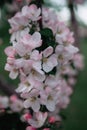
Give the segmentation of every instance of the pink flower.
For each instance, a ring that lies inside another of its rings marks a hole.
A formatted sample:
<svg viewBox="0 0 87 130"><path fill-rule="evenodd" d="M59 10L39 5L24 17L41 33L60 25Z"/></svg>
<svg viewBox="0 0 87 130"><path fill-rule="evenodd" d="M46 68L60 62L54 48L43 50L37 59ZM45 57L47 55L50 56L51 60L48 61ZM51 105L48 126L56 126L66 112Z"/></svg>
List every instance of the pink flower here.
<svg viewBox="0 0 87 130"><path fill-rule="evenodd" d="M32 118L32 115L28 113L27 113L23 115L24 120L28 121L28 120Z"/></svg>
<svg viewBox="0 0 87 130"><path fill-rule="evenodd" d="M41 100L40 100L42 105L45 105L48 110L52 112L53 111L55 110L57 102L58 102L58 96L59 96L58 92L53 89L50 88L50 86L48 87L46 87L46 89L40 92Z"/></svg>
<svg viewBox="0 0 87 130"><path fill-rule="evenodd" d="M53 53L53 48L50 46L44 50L43 53L43 62L42 67L43 65L43 70L47 73L51 71L54 67L58 65L57 59L55 54L51 54Z"/></svg>
<svg viewBox="0 0 87 130"><path fill-rule="evenodd" d="M23 16L24 16L30 20L32 21L36 21L40 19L40 17L41 9L39 8L37 8L37 6L33 4L29 6L25 6L22 8L22 12Z"/></svg>
<svg viewBox="0 0 87 130"><path fill-rule="evenodd" d="M16 78L18 75L18 68L17 70L14 66L7 63L5 66L5 70L10 71L9 76L11 79L16 79Z"/></svg>
<svg viewBox="0 0 87 130"><path fill-rule="evenodd" d="M62 65L68 63L68 61L72 59L74 55L75 54L79 51L77 47L75 47L72 45L62 46L64 45L57 45L55 51L57 58L57 59L61 65L62 62Z"/></svg>
<svg viewBox="0 0 87 130"><path fill-rule="evenodd" d="M30 125L36 128L40 128L42 125L43 127L43 125L46 120L47 116L47 112L43 113L41 112L37 112L39 113L35 113L35 119L30 119L29 122Z"/></svg>
<svg viewBox="0 0 87 130"><path fill-rule="evenodd" d="M70 101L70 97L69 97L72 93L72 89L70 88L65 80L62 80L61 86L60 89L61 89L59 102L58 103L58 108L64 108L62 109L66 108Z"/></svg>
<svg viewBox="0 0 87 130"><path fill-rule="evenodd" d="M61 81L58 77L53 75L49 75L46 79L45 81L45 85L51 87L49 88L54 88L58 86L59 84L60 86Z"/></svg>
<svg viewBox="0 0 87 130"><path fill-rule="evenodd" d="M30 75L29 75L31 79L33 79L38 82L39 81L39 82L43 82L45 80L45 75L44 72L41 70L39 63L38 66L37 65L36 63L34 63L33 68L31 71ZM38 68L37 68L38 67Z"/></svg>
<svg viewBox="0 0 87 130"><path fill-rule="evenodd" d="M10 109L14 112L19 112L23 110L27 110L25 114L20 118L24 121L28 121L26 122L30 124L29 125L26 129L27 130L37 130L37 128L39 128L45 130L50 130L50 128L45 128L47 118L47 122L51 124L61 120L60 116L58 114L61 108L66 108L70 101L70 96L72 93L72 88L68 85L71 85L68 83L73 83L73 79L69 79L76 75L78 71L76 69L77 69L80 69L82 65L78 65L81 63L81 57L75 55L79 50L78 48L73 45L74 40L73 35L73 33L67 28L63 22L59 22L57 19L57 15L52 11L48 9L43 9L42 13L43 17L42 21L43 23L43 28L50 28L54 34L53 39L55 43L55 46L47 46L47 47L41 44L44 44L45 37L43 36L42 35L38 21L41 17L40 15L41 11L42 10L35 5L33 4L29 6L25 5L22 9L20 13L19 11L15 16L8 20L12 28L8 31L12 34L10 41L13 45L5 49L5 52L8 57L5 69L10 72L9 74L10 78L15 79L18 75L20 79L19 87L16 90L16 92L20 93L21 97L23 101L19 99L15 96L11 96L9 101L10 105ZM0 107L5 106L3 105L5 102L6 105L6 101L3 103L0 100ZM69 78L65 81L64 77L66 74ZM73 64L75 68L74 70L70 63L74 63ZM42 108L46 108L44 113L42 112ZM51 42L51 37L48 37L49 41L47 42ZM56 71L53 75L52 73L54 69ZM25 2L29 2L32 0L28 0L24 2L27 3ZM43 51L43 46L45 47ZM32 110L32 114L31 112L30 110Z"/></svg>
<svg viewBox="0 0 87 130"><path fill-rule="evenodd" d="M24 28L21 28L28 25L28 19L24 16L23 16L21 12L17 12L19 13L16 13L16 15L7 21L11 24L9 25L13 28L9 31L12 33L12 32L17 31Z"/></svg>
<svg viewBox="0 0 87 130"><path fill-rule="evenodd" d="M41 46L42 44L41 36L39 32L35 32L33 35L27 34L22 37L19 42L19 43L14 44L15 49L17 53L21 56L23 56L27 54L28 53L29 53L34 49Z"/></svg>
<svg viewBox="0 0 87 130"><path fill-rule="evenodd" d="M56 13L54 13L56 12L47 8L44 8L43 6L42 10L43 20L42 20L44 28L45 27L46 29L46 27L51 29L53 32L55 34L57 30L57 26L58 22Z"/></svg>
<svg viewBox="0 0 87 130"><path fill-rule="evenodd" d="M84 56L82 54L79 53L75 54L75 55L72 60L73 60L73 63L76 69L81 70L84 68Z"/></svg>
<svg viewBox="0 0 87 130"><path fill-rule="evenodd" d="M26 28L22 29L24 30L19 30L15 32L12 33L10 40L11 43L14 44L16 39L17 42L20 41L21 38L25 35L29 33L29 28L28 27Z"/></svg>
<svg viewBox="0 0 87 130"><path fill-rule="evenodd" d="M33 89L27 96L26 94L26 98L27 98L24 102L24 107L27 108L32 108L34 112L38 112L40 108L40 101L38 97L39 93L38 90Z"/></svg>
<svg viewBox="0 0 87 130"><path fill-rule="evenodd" d="M17 96L16 95L12 95L11 97L10 95L10 100L11 102L15 102L17 100Z"/></svg>
<svg viewBox="0 0 87 130"><path fill-rule="evenodd" d="M58 25L57 32L55 38L56 38L56 42L59 44L66 45L73 44L74 42L73 33L71 32L70 31L64 24L64 23L59 22Z"/></svg>
<svg viewBox="0 0 87 130"><path fill-rule="evenodd" d="M9 57L14 57L16 53L15 49L12 47L14 46L10 46L8 47L4 50L6 55Z"/></svg>
<svg viewBox="0 0 87 130"><path fill-rule="evenodd" d="M25 61L21 58L19 59L15 59L14 57L8 57L7 60L7 62L5 66L5 70L6 70L10 72L9 77L13 79L15 79L18 75L20 71L20 69L24 67L24 62L22 61Z"/></svg>
<svg viewBox="0 0 87 130"><path fill-rule="evenodd" d="M23 104L22 100L19 99L14 95L10 97L10 109L14 112L20 112L23 108Z"/></svg>
<svg viewBox="0 0 87 130"><path fill-rule="evenodd" d="M42 86L43 88L43 84L40 82L36 80L35 80L33 76L29 75L29 76L24 78L22 82L20 83L18 89L17 87L16 92L20 93L24 92L23 93L29 92L33 89L35 89L35 88L39 90L39 88L40 90Z"/></svg>
<svg viewBox="0 0 87 130"><path fill-rule="evenodd" d="M73 55L79 51L80 50L76 47L72 45L69 45L65 47L65 50L69 53Z"/></svg>

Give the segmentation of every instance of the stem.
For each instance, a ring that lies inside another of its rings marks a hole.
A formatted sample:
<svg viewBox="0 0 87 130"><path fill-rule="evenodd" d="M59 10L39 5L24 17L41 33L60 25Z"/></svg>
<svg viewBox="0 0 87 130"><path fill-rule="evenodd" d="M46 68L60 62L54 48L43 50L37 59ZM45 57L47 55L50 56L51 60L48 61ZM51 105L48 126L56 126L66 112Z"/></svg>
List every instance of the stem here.
<svg viewBox="0 0 87 130"><path fill-rule="evenodd" d="M41 18L39 21L39 25L41 30L43 26L42 25L42 8L43 0L36 0L36 3L39 9L40 7L41 11L41 16L40 14Z"/></svg>
<svg viewBox="0 0 87 130"><path fill-rule="evenodd" d="M74 9L74 5L73 0L68 0L68 5L71 15L71 27L73 28L74 32L75 36L74 34L76 46L80 47L79 46L79 38L78 29L78 25L75 15Z"/></svg>
<svg viewBox="0 0 87 130"><path fill-rule="evenodd" d="M13 86L10 85L5 83L5 81L0 78L0 90L4 92L6 95L10 96L14 94L18 96L19 96L15 91Z"/></svg>

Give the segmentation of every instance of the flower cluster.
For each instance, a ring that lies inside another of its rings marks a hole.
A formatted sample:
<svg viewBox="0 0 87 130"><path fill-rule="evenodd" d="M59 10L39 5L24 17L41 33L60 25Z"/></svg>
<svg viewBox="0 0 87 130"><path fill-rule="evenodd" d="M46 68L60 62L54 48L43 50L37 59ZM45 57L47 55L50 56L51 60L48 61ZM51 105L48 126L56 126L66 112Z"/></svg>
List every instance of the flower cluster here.
<svg viewBox="0 0 87 130"><path fill-rule="evenodd" d="M73 34L65 25L64 23L58 21L56 16L53 11L43 8L42 15L42 17L40 15L42 10L35 5L33 4L29 6L25 5L22 9L20 13L19 11L15 16L10 19L9 20L9 21L11 28L9 31L11 33L11 37L10 41L12 45L6 48L5 52L8 57L7 58L7 62L5 68L5 70L9 71L9 75L11 79L16 79L18 75L20 79L20 81L19 85L15 92L21 93L20 94L23 99L23 104L24 108L30 109L30 113L27 113L27 115L24 115L24 119L28 122L30 126L26 128L28 129L26 130L35 130L39 128L41 128L44 130L50 130L50 125L47 125L53 123L60 121L60 117L56 115L62 108L66 108L70 100L69 98L72 93L72 90L67 81L64 77L63 74L67 68L71 63L71 61L76 54L79 50L78 48L73 45L74 41ZM39 20L42 18L43 28L44 29L40 29L39 24ZM74 58L74 64L78 66Z"/></svg>
<svg viewBox="0 0 87 130"><path fill-rule="evenodd" d="M24 108L23 105L23 101L16 96L17 95L12 95L10 98L6 96L0 96L0 113L6 112L6 113L10 112L11 113L17 112L20 113L23 109Z"/></svg>

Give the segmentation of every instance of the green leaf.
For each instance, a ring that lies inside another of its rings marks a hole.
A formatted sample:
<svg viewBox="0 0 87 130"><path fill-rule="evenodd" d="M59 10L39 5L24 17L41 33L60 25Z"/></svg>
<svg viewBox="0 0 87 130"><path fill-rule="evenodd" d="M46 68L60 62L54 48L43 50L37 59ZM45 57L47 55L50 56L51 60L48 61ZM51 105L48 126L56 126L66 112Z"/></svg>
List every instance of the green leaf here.
<svg viewBox="0 0 87 130"><path fill-rule="evenodd" d="M40 31L40 32L43 43L41 48L39 48L39 50L43 50L50 46L52 46L54 49L56 45L55 38L51 29L47 28L45 28Z"/></svg>
<svg viewBox="0 0 87 130"><path fill-rule="evenodd" d="M53 38L53 34L52 30L48 28L45 28L40 31L41 35L45 37L49 37Z"/></svg>
<svg viewBox="0 0 87 130"><path fill-rule="evenodd" d="M54 67L53 70L48 73L47 74L51 75L49 74L54 75L56 74L56 67Z"/></svg>

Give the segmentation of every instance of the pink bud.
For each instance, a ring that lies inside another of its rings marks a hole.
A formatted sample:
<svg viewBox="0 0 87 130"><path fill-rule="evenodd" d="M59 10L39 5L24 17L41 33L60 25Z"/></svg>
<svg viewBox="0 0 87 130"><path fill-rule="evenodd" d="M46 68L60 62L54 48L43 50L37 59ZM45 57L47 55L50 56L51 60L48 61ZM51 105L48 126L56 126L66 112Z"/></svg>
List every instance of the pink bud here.
<svg viewBox="0 0 87 130"><path fill-rule="evenodd" d="M4 50L5 54L11 58L14 58L15 53L16 55L15 49L11 46L8 47Z"/></svg>
<svg viewBox="0 0 87 130"><path fill-rule="evenodd" d="M50 123L54 123L55 121L55 117L51 116L50 118L49 116L48 122Z"/></svg>
<svg viewBox="0 0 87 130"><path fill-rule="evenodd" d="M28 113L25 113L27 114L23 114L25 115L23 116L26 121L27 121L32 118L32 115Z"/></svg>
<svg viewBox="0 0 87 130"><path fill-rule="evenodd" d="M31 126L29 126L25 129L28 130L37 130L37 129Z"/></svg>
<svg viewBox="0 0 87 130"><path fill-rule="evenodd" d="M10 101L15 102L17 100L17 96L16 95L12 95L10 98Z"/></svg>

